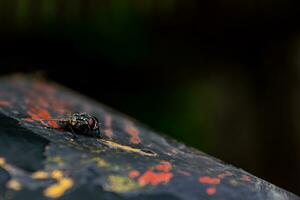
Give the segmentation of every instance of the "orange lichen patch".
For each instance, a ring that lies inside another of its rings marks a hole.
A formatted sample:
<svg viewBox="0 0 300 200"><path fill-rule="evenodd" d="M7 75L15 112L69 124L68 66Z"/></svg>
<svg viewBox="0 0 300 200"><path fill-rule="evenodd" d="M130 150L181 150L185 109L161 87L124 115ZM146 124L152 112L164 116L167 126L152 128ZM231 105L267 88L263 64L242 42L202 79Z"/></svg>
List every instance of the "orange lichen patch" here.
<svg viewBox="0 0 300 200"><path fill-rule="evenodd" d="M4 100L0 100L0 106L7 106L11 104L11 102Z"/></svg>
<svg viewBox="0 0 300 200"><path fill-rule="evenodd" d="M159 184L162 183L167 183L172 179L173 175L174 174L169 171L172 169L172 166L170 162L166 161L161 161L159 164L153 167L152 167L142 175L139 177L138 182L141 186L144 186L148 184L154 185L154 186ZM157 173L152 170L156 170L161 171Z"/></svg>
<svg viewBox="0 0 300 200"><path fill-rule="evenodd" d="M172 168L172 164L171 166L170 162L166 161L161 161L160 164L156 165L154 168L154 169L164 172L169 172Z"/></svg>
<svg viewBox="0 0 300 200"><path fill-rule="evenodd" d="M251 182L251 178L250 177L246 175L242 175L240 179L240 180L248 182Z"/></svg>
<svg viewBox="0 0 300 200"><path fill-rule="evenodd" d="M214 187L209 187L206 189L206 193L209 195L214 195L216 192L216 188Z"/></svg>
<svg viewBox="0 0 300 200"><path fill-rule="evenodd" d="M138 177L140 174L140 172L136 170L131 170L128 174L129 177L132 178Z"/></svg>
<svg viewBox="0 0 300 200"><path fill-rule="evenodd" d="M203 177L199 177L198 181L201 183L208 184L220 184L220 178L214 178L206 176L201 176Z"/></svg>
<svg viewBox="0 0 300 200"><path fill-rule="evenodd" d="M6 187L13 190L18 191L22 189L22 185L15 179L11 179L7 182Z"/></svg>
<svg viewBox="0 0 300 200"><path fill-rule="evenodd" d="M54 198L58 198L62 196L66 191L72 187L74 183L72 179L70 178L60 178L57 183L49 186L49 187L44 190L44 195L47 197Z"/></svg>
<svg viewBox="0 0 300 200"><path fill-rule="evenodd" d="M139 136L139 132L137 128L133 125L133 123L128 121L128 122L125 123L125 129L127 133L131 136L130 141L130 142L134 144L138 144L142 141L141 140Z"/></svg>
<svg viewBox="0 0 300 200"><path fill-rule="evenodd" d="M145 172L140 178L139 176L138 182L140 186L144 186L148 184L154 185L155 186L161 183L168 183L171 179L173 176L173 174L171 173L156 173L152 171L148 170L150 171Z"/></svg>
<svg viewBox="0 0 300 200"><path fill-rule="evenodd" d="M51 119L52 118L48 111L43 109L32 109L26 113L28 113L28 115L30 115L32 119L38 121L44 125L45 126L49 125L48 124L54 128L59 128L59 127L56 121L47 121L47 119ZM46 119L47 123L45 121Z"/></svg>
<svg viewBox="0 0 300 200"><path fill-rule="evenodd" d="M0 167L4 166L6 163L6 162L5 158L0 157Z"/></svg>
<svg viewBox="0 0 300 200"><path fill-rule="evenodd" d="M49 178L49 176L47 172L41 171L38 171L34 172L31 176L32 178L37 179L45 179Z"/></svg>

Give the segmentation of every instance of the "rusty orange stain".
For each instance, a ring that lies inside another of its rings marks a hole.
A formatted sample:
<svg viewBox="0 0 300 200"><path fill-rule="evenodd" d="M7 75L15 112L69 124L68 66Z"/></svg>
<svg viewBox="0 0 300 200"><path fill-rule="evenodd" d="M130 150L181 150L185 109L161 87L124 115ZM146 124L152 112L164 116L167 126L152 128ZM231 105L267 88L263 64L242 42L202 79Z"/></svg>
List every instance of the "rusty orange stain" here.
<svg viewBox="0 0 300 200"><path fill-rule="evenodd" d="M7 106L11 104L11 102L4 100L0 100L0 106Z"/></svg>
<svg viewBox="0 0 300 200"><path fill-rule="evenodd" d="M246 175L242 175L240 179L240 180L248 182L252 181L251 180L251 178L250 177Z"/></svg>
<svg viewBox="0 0 300 200"><path fill-rule="evenodd" d="M201 176L203 177L199 177L198 181L201 183L208 184L220 184L221 181L220 178L215 178L207 176Z"/></svg>
<svg viewBox="0 0 300 200"><path fill-rule="evenodd" d="M216 192L216 188L214 187L209 187L206 189L206 193L209 195L214 195Z"/></svg>
<svg viewBox="0 0 300 200"><path fill-rule="evenodd" d="M138 177L140 174L140 172L136 170L131 170L128 174L129 177L132 178Z"/></svg>
<svg viewBox="0 0 300 200"><path fill-rule="evenodd" d="M155 186L161 183L168 183L171 179L173 176L173 174L171 173L156 173L152 171L148 170L150 171L146 171L141 177L139 177L138 181L139 185L144 186L148 184L154 185Z"/></svg>
<svg viewBox="0 0 300 200"><path fill-rule="evenodd" d="M125 129L127 133L131 136L130 141L130 142L134 144L138 144L142 141L141 140L139 136L139 132L138 129L134 126L132 122L127 121L125 124Z"/></svg>
<svg viewBox="0 0 300 200"><path fill-rule="evenodd" d="M169 172L172 168L172 164L171 166L170 162L166 161L161 161L160 164L156 165L154 168L157 170L164 172Z"/></svg>
<svg viewBox="0 0 300 200"><path fill-rule="evenodd" d="M159 184L162 183L167 183L171 180L174 175L170 171L172 168L172 166L170 162L166 161L160 161L160 163L155 166L151 167L142 175L138 178L138 182L140 186L144 186L148 184L154 185L154 186ZM156 170L160 172L155 172L152 170Z"/></svg>

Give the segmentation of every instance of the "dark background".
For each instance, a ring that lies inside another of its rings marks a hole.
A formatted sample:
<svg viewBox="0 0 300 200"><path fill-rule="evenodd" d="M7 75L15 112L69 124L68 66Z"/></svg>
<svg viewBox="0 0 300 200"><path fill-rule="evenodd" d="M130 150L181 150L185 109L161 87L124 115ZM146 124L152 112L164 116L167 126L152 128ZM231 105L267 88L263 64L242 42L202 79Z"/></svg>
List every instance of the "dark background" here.
<svg viewBox="0 0 300 200"><path fill-rule="evenodd" d="M1 75L19 72L41 72L47 77L130 115L154 128L225 161L231 163L273 183L300 195L300 97L300 21L297 16L300 6L289 0L248 0L208 1L190 0L186 1L174 0L98 0L0 0L0 71Z"/></svg>

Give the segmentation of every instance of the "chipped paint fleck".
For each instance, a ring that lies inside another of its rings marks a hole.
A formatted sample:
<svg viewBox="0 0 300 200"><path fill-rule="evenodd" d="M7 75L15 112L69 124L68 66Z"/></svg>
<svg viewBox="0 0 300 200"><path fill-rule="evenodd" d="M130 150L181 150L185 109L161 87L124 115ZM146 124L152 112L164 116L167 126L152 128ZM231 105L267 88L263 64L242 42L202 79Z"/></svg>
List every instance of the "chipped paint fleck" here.
<svg viewBox="0 0 300 200"><path fill-rule="evenodd" d="M33 177L31 178L38 179L45 179L49 178L49 176L47 172L43 171L38 171L34 172L31 176Z"/></svg>
<svg viewBox="0 0 300 200"><path fill-rule="evenodd" d="M216 188L214 187L209 187L206 189L206 193L209 195L214 195L216 192Z"/></svg>
<svg viewBox="0 0 300 200"><path fill-rule="evenodd" d="M58 198L62 196L66 191L72 187L74 183L72 179L70 178L60 178L56 184L51 185L44 190L44 195L47 197L54 198Z"/></svg>
<svg viewBox="0 0 300 200"><path fill-rule="evenodd" d="M11 179L7 182L6 187L13 190L18 191L22 189L22 186L18 180L14 179Z"/></svg>
<svg viewBox="0 0 300 200"><path fill-rule="evenodd" d="M203 177L199 177L198 181L201 183L208 184L220 184L221 181L220 178L215 178L207 176L201 176Z"/></svg>
<svg viewBox="0 0 300 200"><path fill-rule="evenodd" d="M132 178L138 177L140 174L140 172L136 170L131 170L128 174L129 177Z"/></svg>
<svg viewBox="0 0 300 200"><path fill-rule="evenodd" d="M117 175L110 175L108 178L109 185L108 185L106 189L110 191L117 192L121 192L119 193L125 192L139 188L139 186L136 182L131 179L130 179L127 177L125 177Z"/></svg>

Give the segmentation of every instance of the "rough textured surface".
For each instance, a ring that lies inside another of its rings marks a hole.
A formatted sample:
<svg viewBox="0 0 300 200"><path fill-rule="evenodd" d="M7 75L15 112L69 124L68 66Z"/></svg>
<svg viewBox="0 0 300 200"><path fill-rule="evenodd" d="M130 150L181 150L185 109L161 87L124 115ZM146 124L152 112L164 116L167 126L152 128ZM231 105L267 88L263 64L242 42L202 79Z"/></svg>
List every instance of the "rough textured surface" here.
<svg viewBox="0 0 300 200"><path fill-rule="evenodd" d="M242 170L224 163L197 150L188 147L168 138L161 136L135 121L102 105L52 83L37 80L27 77L16 76L0 79L0 199L44 199L48 198L71 199L194 199L216 199L245 200L259 199L263 200L272 199L283 200L300 198L284 190L262 180ZM75 111L88 112L99 118L103 134L103 139L81 136L73 140L68 133L60 129L54 121L50 122L44 119L56 118L66 113Z"/></svg>

